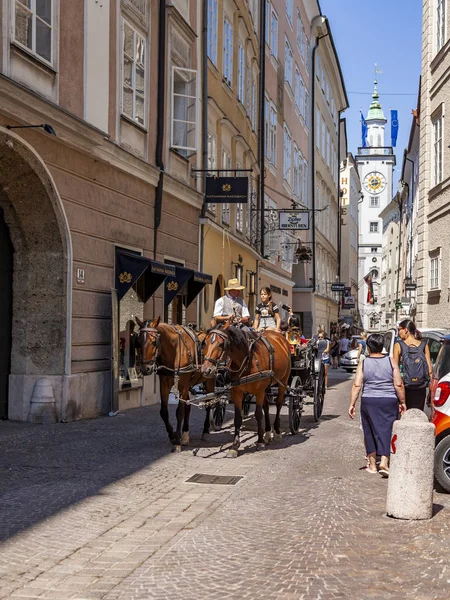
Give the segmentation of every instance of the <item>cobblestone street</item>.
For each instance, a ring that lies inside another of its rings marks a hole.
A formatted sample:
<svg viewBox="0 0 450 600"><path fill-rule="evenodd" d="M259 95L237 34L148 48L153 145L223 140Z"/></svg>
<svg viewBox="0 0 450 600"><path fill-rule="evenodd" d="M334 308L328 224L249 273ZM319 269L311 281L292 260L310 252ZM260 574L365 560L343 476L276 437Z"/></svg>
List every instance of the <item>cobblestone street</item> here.
<svg viewBox="0 0 450 600"><path fill-rule="evenodd" d="M232 439L228 427L210 437L194 457L192 450L198 447L204 413L193 409L191 446L180 454L172 454L156 407L140 409L112 418L43 427L5 422L0 423L1 462L0 497L0 598L104 599L108 600L161 598L170 600L268 598L287 600L349 598L448 600L450 579L450 526L448 516L450 497L435 492L435 515L431 522L401 522L384 517L387 480L363 472L364 452L358 419L353 422L346 416L351 376L331 371L331 387L327 394L323 420L316 426L309 406L305 412L302 432L296 437L286 433L281 444L269 446L265 452L255 452L254 417L244 420L244 450L237 460L226 459L226 448ZM185 481L196 473L243 476L236 486L191 484ZM282 422L284 432L288 430L286 414Z"/></svg>

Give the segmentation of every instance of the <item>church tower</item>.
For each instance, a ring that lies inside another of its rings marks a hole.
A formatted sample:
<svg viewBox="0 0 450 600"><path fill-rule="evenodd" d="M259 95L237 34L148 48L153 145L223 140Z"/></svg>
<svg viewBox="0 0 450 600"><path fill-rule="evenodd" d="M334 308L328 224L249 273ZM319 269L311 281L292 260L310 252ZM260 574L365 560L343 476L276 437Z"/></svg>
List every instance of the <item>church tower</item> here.
<svg viewBox="0 0 450 600"><path fill-rule="evenodd" d="M385 127L387 122L380 103L376 79L371 103L365 123L363 146L359 148L355 159L361 182L363 195L358 207L359 234L358 251L358 282L359 290L358 295L360 318L363 329L375 331L382 329L381 316L381 310L378 301L381 281L382 245L382 220L379 216L381 212L392 201L392 190L393 168L397 162L391 146L385 146ZM365 280L370 273L373 284L373 304L368 302L368 286Z"/></svg>

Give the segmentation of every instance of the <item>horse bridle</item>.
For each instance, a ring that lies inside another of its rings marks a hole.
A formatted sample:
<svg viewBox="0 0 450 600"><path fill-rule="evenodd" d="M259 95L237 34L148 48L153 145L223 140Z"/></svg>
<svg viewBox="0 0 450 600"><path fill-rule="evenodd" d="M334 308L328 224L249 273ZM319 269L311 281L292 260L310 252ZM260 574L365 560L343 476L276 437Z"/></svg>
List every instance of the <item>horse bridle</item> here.
<svg viewBox="0 0 450 600"><path fill-rule="evenodd" d="M205 342L208 337L209 337L215 334L219 336L224 342L224 347L220 356L217 360L209 357L204 357L203 361L209 361L212 365L216 366L223 362L224 356L228 351L230 342L228 336L224 331L216 329L212 329L205 338ZM216 340L210 340L213 342Z"/></svg>
<svg viewBox="0 0 450 600"><path fill-rule="evenodd" d="M141 365L148 365L155 366L160 353L160 332L156 328L150 327L144 327L140 329L140 334L144 333L148 334L151 339L152 339L154 344L155 344L156 350L154 357L150 360L141 360Z"/></svg>

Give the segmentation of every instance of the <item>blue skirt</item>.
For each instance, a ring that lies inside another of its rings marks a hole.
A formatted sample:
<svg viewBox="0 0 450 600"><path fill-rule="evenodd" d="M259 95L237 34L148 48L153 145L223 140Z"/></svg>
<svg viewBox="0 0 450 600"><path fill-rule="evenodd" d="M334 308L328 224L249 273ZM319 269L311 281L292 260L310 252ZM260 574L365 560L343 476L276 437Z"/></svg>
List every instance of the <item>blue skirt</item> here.
<svg viewBox="0 0 450 600"><path fill-rule="evenodd" d="M390 445L392 434L392 427L399 414L397 397L377 398L379 397L363 397L361 401L361 418L367 454L375 452L379 455L390 456Z"/></svg>

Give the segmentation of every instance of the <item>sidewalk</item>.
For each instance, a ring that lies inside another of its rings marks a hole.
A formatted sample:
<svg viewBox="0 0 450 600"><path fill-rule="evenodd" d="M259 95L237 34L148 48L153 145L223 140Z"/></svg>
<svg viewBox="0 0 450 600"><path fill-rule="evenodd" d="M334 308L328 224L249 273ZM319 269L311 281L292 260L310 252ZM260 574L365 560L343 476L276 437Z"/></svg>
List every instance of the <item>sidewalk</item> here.
<svg viewBox="0 0 450 600"><path fill-rule="evenodd" d="M323 420L316 427L310 415L303 418L304 430L298 436L285 435L281 444L256 453L253 418L246 420L242 437L247 448L237 460L229 460L220 445L232 442L229 429L212 435L210 444L199 444L204 413L193 408L191 449L171 455L158 407L141 408L118 417L45 427L0 422L0 537L3 541L0 554L0 598L121 599L170 598L174 600L241 598L308 599L353 598L441 600L448 599L450 528L447 517L450 496L435 494L436 516L429 522L407 523L386 518L384 514L387 481L359 469L365 464L360 428L346 416L350 381L346 374L330 371L331 388L327 394ZM191 484L185 480L198 473L244 477L234 486ZM288 431L286 414L282 422L283 431ZM200 447L196 457L191 450Z"/></svg>

